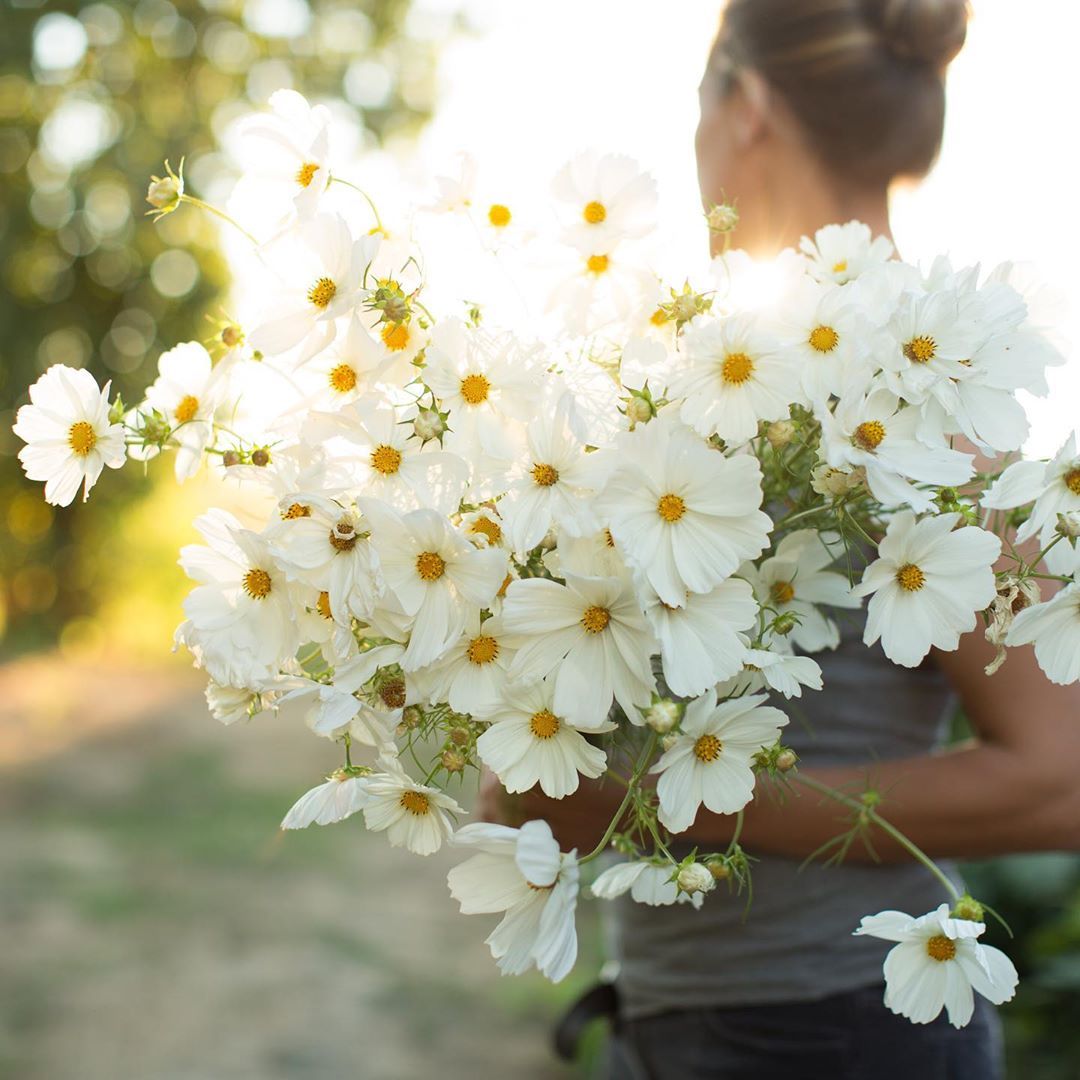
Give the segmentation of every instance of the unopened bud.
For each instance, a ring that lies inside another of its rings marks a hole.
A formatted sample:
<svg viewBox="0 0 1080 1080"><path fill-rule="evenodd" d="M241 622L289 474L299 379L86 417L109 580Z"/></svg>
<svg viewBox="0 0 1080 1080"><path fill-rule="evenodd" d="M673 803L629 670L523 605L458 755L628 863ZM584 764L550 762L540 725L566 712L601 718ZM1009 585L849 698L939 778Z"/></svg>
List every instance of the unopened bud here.
<svg viewBox="0 0 1080 1080"><path fill-rule="evenodd" d="M766 437L773 449L777 450L789 444L794 437L795 427L790 420L778 420L770 423L766 431Z"/></svg>
<svg viewBox="0 0 1080 1080"><path fill-rule="evenodd" d="M469 734L468 730L462 727L456 727L450 730L449 735L450 740L456 745L460 746L468 744L469 739Z"/></svg>
<svg viewBox="0 0 1080 1080"><path fill-rule="evenodd" d="M733 205L721 203L713 206L706 215L707 225L712 232L721 233L729 233L735 229L739 220L739 214Z"/></svg>
<svg viewBox="0 0 1080 1080"><path fill-rule="evenodd" d="M798 624L798 616L793 612L785 612L776 618L772 625L772 629L773 633L779 636L786 636L792 632Z"/></svg>
<svg viewBox="0 0 1080 1080"><path fill-rule="evenodd" d="M835 468L823 463L815 467L811 473L811 485L814 491L820 494L835 497L839 497L860 486L865 480L865 470L861 466L854 469L849 472Z"/></svg>
<svg viewBox="0 0 1080 1080"><path fill-rule="evenodd" d="M224 327L221 332L220 337L223 344L228 348L232 348L238 345L243 339L243 335L242 330L238 326L230 324Z"/></svg>
<svg viewBox="0 0 1080 1080"><path fill-rule="evenodd" d="M183 170L183 161L181 161L179 173L174 173L167 160L165 166L166 173L164 177L152 176L147 192L146 200L153 209L147 213L161 217L176 210L180 205L184 193Z"/></svg>
<svg viewBox="0 0 1080 1080"><path fill-rule="evenodd" d="M418 412L413 425L415 433L424 443L434 439L440 439L448 429L445 420L436 409L421 408Z"/></svg>
<svg viewBox="0 0 1080 1080"><path fill-rule="evenodd" d="M661 734L665 734L671 731L679 723L680 711L677 703L669 700L661 700L650 707L645 714L645 723L655 731Z"/></svg>
<svg viewBox="0 0 1080 1080"><path fill-rule="evenodd" d="M655 413L655 408L649 401L642 397L633 394L627 401L626 412L627 418L632 424L648 422Z"/></svg>
<svg viewBox="0 0 1080 1080"><path fill-rule="evenodd" d="M227 468L240 464L241 458L239 453L234 450L226 450L222 456L222 463Z"/></svg>
<svg viewBox="0 0 1080 1080"><path fill-rule="evenodd" d="M271 458L268 450L261 448L252 452L251 457L252 464L258 467L265 467L270 463Z"/></svg>
<svg viewBox="0 0 1080 1080"><path fill-rule="evenodd" d="M1080 513L1074 512L1059 512L1057 515L1057 524L1055 528L1055 532L1062 537L1072 540L1080 536Z"/></svg>
<svg viewBox="0 0 1080 1080"><path fill-rule="evenodd" d="M727 860L721 857L713 857L706 860L704 864L709 871L715 881L725 880L730 877L731 873Z"/></svg>
<svg viewBox="0 0 1080 1080"><path fill-rule="evenodd" d="M699 893L706 893L714 888L716 879L710 869L700 863L694 862L680 868L676 879L679 889L689 894Z"/></svg>
<svg viewBox="0 0 1080 1080"><path fill-rule="evenodd" d="M422 719L421 711L415 706L407 706L403 711L401 720L399 726L407 730L415 728L419 725Z"/></svg>
<svg viewBox="0 0 1080 1080"><path fill-rule="evenodd" d="M776 769L781 772L788 772L797 764L798 758L797 754L789 748L785 748L776 755L775 762Z"/></svg>
<svg viewBox="0 0 1080 1080"><path fill-rule="evenodd" d="M441 763L444 769L451 773L463 772L468 762L466 757L458 751L450 749L445 749L441 756Z"/></svg>
<svg viewBox="0 0 1080 1080"><path fill-rule="evenodd" d="M959 919L976 922L982 922L984 917L984 906L968 894L966 894L958 899L951 912L952 917Z"/></svg>

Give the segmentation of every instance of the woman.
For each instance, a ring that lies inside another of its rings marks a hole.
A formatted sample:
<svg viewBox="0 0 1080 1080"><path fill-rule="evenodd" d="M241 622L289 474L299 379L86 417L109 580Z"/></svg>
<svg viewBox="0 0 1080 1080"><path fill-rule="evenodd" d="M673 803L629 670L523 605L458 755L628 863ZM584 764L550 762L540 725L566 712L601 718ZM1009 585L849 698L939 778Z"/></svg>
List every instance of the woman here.
<svg viewBox="0 0 1080 1080"><path fill-rule="evenodd" d="M611 1076L634 1077L992 1080L1002 1074L999 1026L992 1007L980 997L970 1026L955 1031L944 1018L920 1027L892 1015L882 1004L882 942L850 936L862 915L891 908L922 914L947 899L939 882L883 835L873 835L873 852L855 843L841 866L800 865L805 858L848 826L835 804L804 792L776 800L760 788L746 815L742 844L753 857L754 900L744 920L744 899L717 889L699 912L684 904L658 909L620 900L613 909L612 942L619 965L617 1026ZM736 197L740 216L737 244L766 259L827 223L861 219L877 234L889 235L888 192L895 179L923 176L939 152L944 116L944 69L965 41L965 0L730 0L700 88L701 118L695 146L705 206ZM1016 651L992 679L982 671L994 654L978 632L967 635L959 649L911 671L890 664L878 648L863 647L859 622L847 624L838 650L818 655L827 689L805 697L784 738L800 753L803 773L855 794L871 786L883 794L883 814L932 856L946 858L1080 847L1080 701L1075 691L1048 684L1028 650ZM595 783L559 803L530 793L511 816L548 819L564 847L592 848L622 793ZM732 820L702 811L687 839L707 850L721 849L731 837ZM969 744L935 752L958 697L978 738ZM488 811L499 814L494 786L487 786Z"/></svg>

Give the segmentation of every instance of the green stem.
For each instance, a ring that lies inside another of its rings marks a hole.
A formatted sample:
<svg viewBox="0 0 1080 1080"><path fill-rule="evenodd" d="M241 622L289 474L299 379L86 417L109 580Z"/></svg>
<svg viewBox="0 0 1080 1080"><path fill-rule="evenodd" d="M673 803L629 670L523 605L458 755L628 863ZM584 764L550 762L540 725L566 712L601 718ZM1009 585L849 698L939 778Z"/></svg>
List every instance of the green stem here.
<svg viewBox="0 0 1080 1080"><path fill-rule="evenodd" d="M373 214L378 231L385 233L380 215L372 198L362 189L351 182L331 174L330 183L337 183L349 188L360 194L368 204Z"/></svg>
<svg viewBox="0 0 1080 1080"><path fill-rule="evenodd" d="M898 829L879 815L875 810L864 803L806 775L796 773L792 776L793 780L850 808L865 816L895 841L924 866L940 881L954 901L960 900L960 894L953 883L934 861Z"/></svg>
<svg viewBox="0 0 1080 1080"><path fill-rule="evenodd" d="M218 208L195 197L185 193L180 196L181 201L186 202L205 210L227 222L245 236L255 247L259 247L259 241L227 214Z"/></svg>
<svg viewBox="0 0 1080 1080"><path fill-rule="evenodd" d="M654 730L650 736L635 766L627 785L627 791L618 809L596 847L586 855L578 860L579 865L584 864L596 858L606 850L617 827L636 793L640 779L651 760L658 736Z"/></svg>

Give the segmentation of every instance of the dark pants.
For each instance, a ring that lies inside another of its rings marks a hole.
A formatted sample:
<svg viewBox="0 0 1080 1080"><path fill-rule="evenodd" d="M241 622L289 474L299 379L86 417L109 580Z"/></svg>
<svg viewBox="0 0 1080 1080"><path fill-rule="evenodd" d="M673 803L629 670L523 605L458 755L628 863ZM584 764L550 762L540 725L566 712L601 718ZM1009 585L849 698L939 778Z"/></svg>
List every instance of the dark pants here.
<svg viewBox="0 0 1080 1080"><path fill-rule="evenodd" d="M1004 1075L999 1021L994 1007L976 995L975 1015L968 1026L958 1030L950 1026L944 1013L932 1024L916 1025L891 1013L882 1003L883 986L841 994L820 1001L746 1007L696 1008L621 1022L611 1042L608 1074L611 1080L833 1080L1000 1080Z"/></svg>

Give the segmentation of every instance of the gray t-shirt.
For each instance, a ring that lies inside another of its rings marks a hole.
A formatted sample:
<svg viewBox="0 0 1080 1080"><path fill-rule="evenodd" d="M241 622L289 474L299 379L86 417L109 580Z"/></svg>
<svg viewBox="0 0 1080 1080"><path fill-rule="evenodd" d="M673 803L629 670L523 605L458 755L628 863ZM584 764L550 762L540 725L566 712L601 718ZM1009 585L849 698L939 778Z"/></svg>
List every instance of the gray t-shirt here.
<svg viewBox="0 0 1080 1080"><path fill-rule="evenodd" d="M893 908L919 916L949 898L931 873L918 864L808 864L800 870L801 860L758 854L751 849L754 896L747 913L744 896L730 894L722 882L696 911L688 903L656 908L636 903L626 896L604 906L611 951L619 966L617 980L626 1017L634 1018L682 1008L807 1001L882 982L881 965L889 945L874 938L851 936L862 916ZM814 655L823 670L824 689L788 703L775 701L791 718L782 738L809 765L872 765L876 761L923 754L937 746L956 703L944 675L928 663L914 671L893 665L876 645L869 649L861 643L863 616L839 612L843 637L838 650ZM837 803L837 834L846 829L851 816ZM880 810L888 817L888 791ZM820 798L802 789L800 799Z"/></svg>

